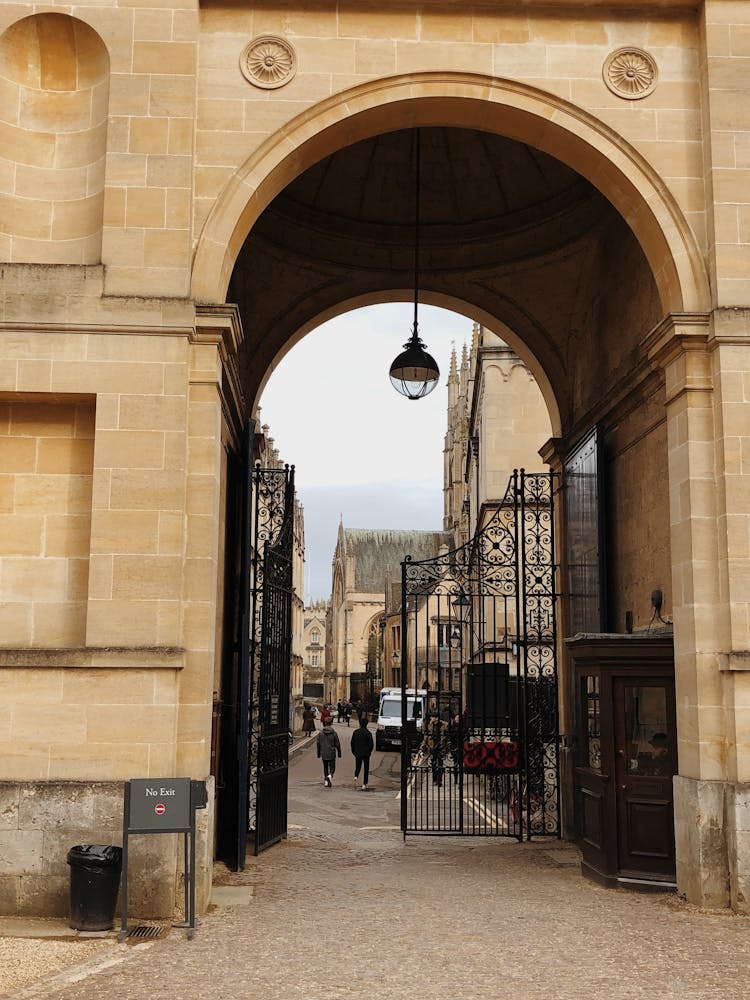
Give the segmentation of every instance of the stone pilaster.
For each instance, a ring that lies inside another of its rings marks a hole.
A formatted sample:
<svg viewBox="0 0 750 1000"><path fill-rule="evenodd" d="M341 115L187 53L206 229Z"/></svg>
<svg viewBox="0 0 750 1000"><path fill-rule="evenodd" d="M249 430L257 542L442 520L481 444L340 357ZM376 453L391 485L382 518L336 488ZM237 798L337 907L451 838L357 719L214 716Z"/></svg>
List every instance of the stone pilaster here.
<svg viewBox="0 0 750 1000"><path fill-rule="evenodd" d="M747 888L750 859L747 782L750 765L750 665L748 661L750 506L746 484L750 448L750 404L745 387L750 383L750 347L736 310L714 312L710 323L700 316L671 317L654 340L651 355L665 370L675 633L675 673L678 734L679 776L675 781L675 813L678 886L691 902L708 907L731 906L741 912L750 910Z"/></svg>

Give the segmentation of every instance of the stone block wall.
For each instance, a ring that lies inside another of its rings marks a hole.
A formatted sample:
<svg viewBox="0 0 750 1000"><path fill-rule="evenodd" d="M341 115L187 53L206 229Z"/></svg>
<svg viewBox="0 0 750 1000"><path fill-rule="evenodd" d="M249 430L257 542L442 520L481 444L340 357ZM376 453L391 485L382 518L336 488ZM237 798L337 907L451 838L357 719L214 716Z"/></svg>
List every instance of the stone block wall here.
<svg viewBox="0 0 750 1000"><path fill-rule="evenodd" d="M95 402L52 402L43 394L30 394L0 399L0 633L3 645L22 647L75 647L85 642L92 498Z"/></svg>
<svg viewBox="0 0 750 1000"><path fill-rule="evenodd" d="M68 849L79 844L122 844L123 803L123 782L0 782L0 915L68 916L70 871L67 861ZM171 916L175 910L182 914L184 892L182 834L133 835L129 839L129 916L144 919ZM196 813L198 829L196 848L198 893L197 906L202 912L207 904L210 883L212 811L213 787L209 788L209 808Z"/></svg>

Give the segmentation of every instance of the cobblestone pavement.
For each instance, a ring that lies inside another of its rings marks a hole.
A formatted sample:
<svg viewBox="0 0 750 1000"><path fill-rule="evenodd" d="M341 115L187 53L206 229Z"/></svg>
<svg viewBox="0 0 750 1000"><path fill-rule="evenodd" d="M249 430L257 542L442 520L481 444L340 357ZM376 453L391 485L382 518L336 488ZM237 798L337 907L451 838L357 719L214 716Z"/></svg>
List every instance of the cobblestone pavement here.
<svg viewBox="0 0 750 1000"><path fill-rule="evenodd" d="M113 945L107 960L117 962L74 983L51 982L22 996L53 997L57 1000L140 1000L157 995L182 1000L280 1000L363 997L391 1000L415 997L473 1000L481 996L511 1000L671 1000L747 1000L750 996L750 919L699 912L670 895L646 895L603 889L581 878L576 849L564 843L412 838L404 843L399 832L395 779L388 769L395 757L375 755L376 771L367 794L354 790L344 726L344 752L331 789L324 788L314 752L307 751L294 763L290 776L290 839L249 862L245 873L218 872L219 882L253 887L249 905L220 906L207 915L191 943L177 930L162 942L141 946Z"/></svg>

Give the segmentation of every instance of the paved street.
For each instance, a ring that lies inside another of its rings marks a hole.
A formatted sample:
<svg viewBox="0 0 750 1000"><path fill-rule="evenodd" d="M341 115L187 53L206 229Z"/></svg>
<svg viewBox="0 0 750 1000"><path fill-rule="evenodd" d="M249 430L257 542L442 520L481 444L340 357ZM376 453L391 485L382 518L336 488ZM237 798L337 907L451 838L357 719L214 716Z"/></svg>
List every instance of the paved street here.
<svg viewBox="0 0 750 1000"><path fill-rule="evenodd" d="M176 930L164 941L142 946L112 945L104 960L115 963L73 984L57 982L19 995L72 1000L140 1000L155 996L186 1000L281 1000L358 997L392 1000L416 997L473 1000L481 996L511 1000L670 1000L746 1000L750 995L750 919L697 912L672 896L636 894L599 888L580 877L576 848L556 841L524 844L504 840L411 838L404 844L398 828L396 755L376 754L370 792L355 791L347 727L337 726L344 749L331 790L322 786L322 771L311 747L294 760L290 776L290 839L249 863L245 874L220 873L219 882L252 887L252 898L244 905L220 905L207 916L192 943Z"/></svg>

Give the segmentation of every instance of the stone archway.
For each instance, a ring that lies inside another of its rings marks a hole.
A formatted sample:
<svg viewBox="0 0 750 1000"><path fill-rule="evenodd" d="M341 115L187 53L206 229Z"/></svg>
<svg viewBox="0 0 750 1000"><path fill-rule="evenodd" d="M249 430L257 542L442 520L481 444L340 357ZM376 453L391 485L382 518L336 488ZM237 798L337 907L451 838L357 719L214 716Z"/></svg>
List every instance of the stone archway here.
<svg viewBox="0 0 750 1000"><path fill-rule="evenodd" d="M650 165L628 142L587 112L542 91L510 81L459 74L424 74L381 81L359 87L330 99L298 117L281 136L268 139L234 176L213 208L197 246L193 269L192 294L197 302L223 302L235 260L256 219L278 193L306 168L342 146L393 128L434 125L465 127L497 132L540 149L570 166L598 188L627 222L644 251L657 285L664 313L702 311L709 307L708 280L694 237L673 196Z"/></svg>
<svg viewBox="0 0 750 1000"><path fill-rule="evenodd" d="M463 128L506 137L540 151L569 166L598 190L638 246L658 303L629 345L630 355L615 366L626 377L613 394L606 386L596 401L589 390L570 403L562 448L568 447L590 421L633 394L627 366L637 355L645 401L659 429L645 461L637 456L639 500L652 517L651 535L663 542L656 570L673 583L675 618L682 629L680 654L688 677L697 658L689 637L696 617L695 601L681 586L681 574L690 575L694 569L691 548L682 544L681 526L692 530L693 512L682 505L677 495L684 481L698 494L700 476L697 464L686 473L677 450L690 436L680 420L684 392L673 386L683 378L691 390L690 373L681 371L683 345L696 348L694 359L705 365L703 350L708 335L707 314L712 306L707 273L696 238L668 185L634 147L592 115L532 87L475 76L430 73L367 85L322 103L271 138L236 172L213 208L199 242L194 261L192 290L196 303L221 303L227 294L235 263L262 214L282 192L308 169L339 150L398 128ZM255 358L256 369L265 371L278 353L279 344L288 342L314 318L339 308L343 297L339 294L284 333L285 340L267 344ZM694 845L684 850L685 885L701 867ZM664 469L666 455L670 476L656 475L657 495L649 495L649 473ZM696 743L687 723L679 734L690 752ZM672 436L667 440L664 392L664 368L667 372L666 414ZM683 814L691 813L690 788L683 795ZM498 321L509 322L504 312L490 312ZM579 346L572 337L568 349L575 354ZM628 432L633 442L642 440L631 428ZM708 559L714 563L716 554L711 544ZM677 554L669 559L670 538ZM625 525L619 509L613 518ZM551 373L549 358L540 365ZM691 705L688 716L701 707Z"/></svg>

